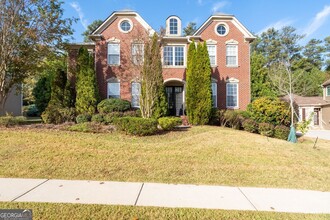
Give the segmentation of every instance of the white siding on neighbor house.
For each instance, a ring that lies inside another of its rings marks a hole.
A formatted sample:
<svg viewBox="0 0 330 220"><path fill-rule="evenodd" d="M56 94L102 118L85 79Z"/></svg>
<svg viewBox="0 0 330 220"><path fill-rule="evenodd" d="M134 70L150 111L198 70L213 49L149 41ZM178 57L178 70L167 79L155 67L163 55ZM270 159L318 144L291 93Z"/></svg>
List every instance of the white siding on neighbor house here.
<svg viewBox="0 0 330 220"><path fill-rule="evenodd" d="M5 115L7 113L11 114L14 116L21 116L22 114L22 95L21 93L17 93L16 89L13 89L10 93L7 99L3 110L0 111L0 116L3 115Z"/></svg>

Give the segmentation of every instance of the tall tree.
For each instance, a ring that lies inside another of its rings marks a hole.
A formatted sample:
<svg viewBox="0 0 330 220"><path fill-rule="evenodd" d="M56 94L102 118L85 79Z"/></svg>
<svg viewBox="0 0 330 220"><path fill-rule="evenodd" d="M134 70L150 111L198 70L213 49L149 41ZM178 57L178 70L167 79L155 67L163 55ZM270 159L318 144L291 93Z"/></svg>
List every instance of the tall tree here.
<svg viewBox="0 0 330 220"><path fill-rule="evenodd" d="M158 118L167 115L167 103L163 81L162 68L161 58L160 51L160 46L158 42L158 37L156 33L152 36L152 40L147 41L145 46L144 55L144 63L142 68L141 77L141 89L140 106L142 117L147 118L152 118L150 117Z"/></svg>
<svg viewBox="0 0 330 220"><path fill-rule="evenodd" d="M6 42L1 44L0 51L0 108L3 108L5 102L9 91L22 83L25 78L34 73L38 66L39 62L45 58L54 48L61 49L63 45L63 36L67 36L72 34L71 24L75 19L68 18L64 19L63 16L62 2L58 0L10 0L0 0L0 42Z"/></svg>
<svg viewBox="0 0 330 220"><path fill-rule="evenodd" d="M326 57L327 57L325 65L326 65L326 70L329 71L330 71L330 36L326 37L324 40L326 53Z"/></svg>
<svg viewBox="0 0 330 220"><path fill-rule="evenodd" d="M188 118L190 123L197 125L204 125L208 123L210 116L212 107L211 86L211 67L208 53L207 49L206 42L198 44L197 49L195 54L190 50L193 50L194 46L190 47L188 53L193 57L189 57L188 64L188 69L190 68L188 75L187 82L187 90L191 90L188 95L187 104ZM193 61L197 64L192 64Z"/></svg>
<svg viewBox="0 0 330 220"><path fill-rule="evenodd" d="M87 49L81 46L78 53L77 73L76 92L76 111L81 114L86 113L91 115L95 113L98 100L98 90L95 71L94 66L94 56L90 55Z"/></svg>
<svg viewBox="0 0 330 220"><path fill-rule="evenodd" d="M317 68L320 70L321 70L323 63L323 53L325 52L325 48L322 44L322 40L312 39L305 45L305 46L303 49L303 54L307 61L312 64Z"/></svg>
<svg viewBox="0 0 330 220"><path fill-rule="evenodd" d="M189 22L187 26L183 29L184 35L185 36L190 36L194 34L197 29L196 24L195 22Z"/></svg>
<svg viewBox="0 0 330 220"><path fill-rule="evenodd" d="M186 80L186 104L188 119L194 118L195 117L194 113L195 113L193 110L195 106L195 101L194 97L198 90L198 84L196 78L195 80L196 74L194 74L194 70L196 69L196 48L194 40L189 46L187 57L187 61Z"/></svg>
<svg viewBox="0 0 330 220"><path fill-rule="evenodd" d="M87 26L87 30L82 33L82 35L84 38L84 42L91 42L91 38L90 40L89 35L99 27L103 22L103 21L98 19L98 20L93 21L90 25Z"/></svg>

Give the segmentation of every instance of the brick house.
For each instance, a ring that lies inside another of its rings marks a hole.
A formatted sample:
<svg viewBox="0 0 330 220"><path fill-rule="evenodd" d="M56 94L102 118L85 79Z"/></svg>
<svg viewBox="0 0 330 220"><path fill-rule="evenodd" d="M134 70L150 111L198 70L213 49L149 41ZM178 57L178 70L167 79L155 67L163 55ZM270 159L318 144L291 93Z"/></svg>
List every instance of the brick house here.
<svg viewBox="0 0 330 220"><path fill-rule="evenodd" d="M165 85L171 115L180 115L184 113L185 103L187 50L190 42L202 42L206 41L212 68L212 97L214 107L222 109L245 109L250 101L250 43L256 38L232 15L217 14L210 16L192 36L183 36L181 20L178 16L171 16L167 18L165 32L161 40L164 85ZM143 57L144 42L155 32L138 13L130 11L121 11L112 13L90 36L92 43L72 44L69 53L69 71L74 66L78 48L84 46L91 50L95 55L95 65L100 95L103 99L111 97L125 99L131 101L133 107L139 107L139 93L140 89L139 74Z"/></svg>

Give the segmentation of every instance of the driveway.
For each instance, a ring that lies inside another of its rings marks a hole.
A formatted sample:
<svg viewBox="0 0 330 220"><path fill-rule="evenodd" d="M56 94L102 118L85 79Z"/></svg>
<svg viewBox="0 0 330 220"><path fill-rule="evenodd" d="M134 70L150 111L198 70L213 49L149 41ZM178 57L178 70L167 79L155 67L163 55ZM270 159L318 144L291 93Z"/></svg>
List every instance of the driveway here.
<svg viewBox="0 0 330 220"><path fill-rule="evenodd" d="M330 140L330 130L310 130L303 136L315 138L317 137L321 139Z"/></svg>

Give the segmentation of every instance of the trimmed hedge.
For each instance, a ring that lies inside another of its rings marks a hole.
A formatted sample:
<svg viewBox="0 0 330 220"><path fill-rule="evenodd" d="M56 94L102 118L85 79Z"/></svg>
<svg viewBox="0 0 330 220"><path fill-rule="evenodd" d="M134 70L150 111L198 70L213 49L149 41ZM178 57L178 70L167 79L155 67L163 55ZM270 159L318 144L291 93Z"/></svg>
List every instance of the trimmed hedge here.
<svg viewBox="0 0 330 220"><path fill-rule="evenodd" d="M274 133L274 125L273 125L269 123L260 123L259 126L258 131L261 135L269 137L273 137Z"/></svg>
<svg viewBox="0 0 330 220"><path fill-rule="evenodd" d="M106 99L101 101L97 106L97 108L98 112L102 114L106 114L114 112L122 112L130 110L131 106L130 102L126 100L111 98L110 99Z"/></svg>
<svg viewBox="0 0 330 220"><path fill-rule="evenodd" d="M279 125L275 127L274 130L274 137L280 139L287 140L290 132L290 128L282 125Z"/></svg>
<svg viewBox="0 0 330 220"><path fill-rule="evenodd" d="M157 126L158 124L156 119L150 118L129 117L124 117L120 118L115 118L114 123L117 127L117 129L126 132L126 134L141 136L153 135L153 134L157 133Z"/></svg>
<svg viewBox="0 0 330 220"><path fill-rule="evenodd" d="M241 127L241 116L239 111L231 110L223 110L225 111L220 111L220 117L219 115L220 120L220 124L223 126L224 126L239 130Z"/></svg>
<svg viewBox="0 0 330 220"><path fill-rule="evenodd" d="M91 115L87 114L81 114L76 117L76 121L78 124L88 122L92 121L91 120Z"/></svg>
<svg viewBox="0 0 330 220"><path fill-rule="evenodd" d="M117 118L123 117L123 112L113 112L109 113L103 116L104 122L106 124L113 124L114 120Z"/></svg>
<svg viewBox="0 0 330 220"><path fill-rule="evenodd" d="M54 105L48 105L46 109L42 114L41 117L44 123L51 124L60 124L66 122L73 122L75 119L75 115L76 113L74 108L61 108Z"/></svg>
<svg viewBox="0 0 330 220"><path fill-rule="evenodd" d="M92 116L91 121L91 122L100 123L104 123L104 119L103 115L99 114L96 114Z"/></svg>
<svg viewBox="0 0 330 220"><path fill-rule="evenodd" d="M102 129L102 125L98 124L100 123L87 122L83 122L83 123L76 124L69 127L68 130L71 131L84 132L95 133L99 133Z"/></svg>
<svg viewBox="0 0 330 220"><path fill-rule="evenodd" d="M18 125L25 124L26 122L26 118L22 116L18 116L16 117L9 115L5 116L1 116L0 119L0 128L1 126L6 127L8 127Z"/></svg>
<svg viewBox="0 0 330 220"><path fill-rule="evenodd" d="M161 128L166 131L173 130L174 127L180 125L182 123L182 119L177 117L163 117L158 119L158 122Z"/></svg>
<svg viewBox="0 0 330 220"><path fill-rule="evenodd" d="M244 130L252 133L257 133L258 129L258 124L252 119L246 119L242 122L242 126Z"/></svg>

